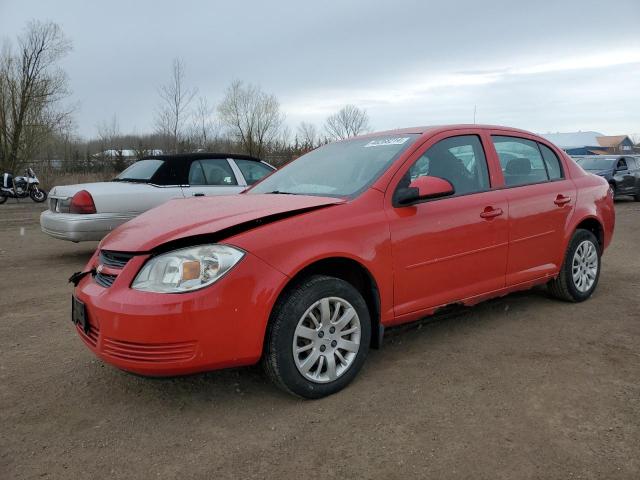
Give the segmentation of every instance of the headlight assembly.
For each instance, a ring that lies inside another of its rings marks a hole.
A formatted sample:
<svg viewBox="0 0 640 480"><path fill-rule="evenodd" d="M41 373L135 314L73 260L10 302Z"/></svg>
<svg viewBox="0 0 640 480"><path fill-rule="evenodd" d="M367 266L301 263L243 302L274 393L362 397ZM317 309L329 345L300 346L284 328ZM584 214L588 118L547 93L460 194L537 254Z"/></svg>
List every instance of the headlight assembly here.
<svg viewBox="0 0 640 480"><path fill-rule="evenodd" d="M212 284L220 278L243 258L244 252L235 248L224 245L214 244L210 245L202 245L175 250L159 255L148 260L137 275L132 284L133 289L144 291L162 293L179 293L197 290Z"/></svg>

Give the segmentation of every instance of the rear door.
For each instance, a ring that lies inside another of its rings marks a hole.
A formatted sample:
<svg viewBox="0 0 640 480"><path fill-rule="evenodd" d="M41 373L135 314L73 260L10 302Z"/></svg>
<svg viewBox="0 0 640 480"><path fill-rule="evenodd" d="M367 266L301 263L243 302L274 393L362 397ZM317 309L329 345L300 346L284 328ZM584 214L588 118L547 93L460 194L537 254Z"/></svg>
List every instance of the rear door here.
<svg viewBox="0 0 640 480"><path fill-rule="evenodd" d="M229 160L216 158L217 159L199 159L192 161L188 171L187 185L183 185L182 188L185 197L198 196L229 195L239 193L246 188L244 182L240 183Z"/></svg>
<svg viewBox="0 0 640 480"><path fill-rule="evenodd" d="M508 241L506 194L500 190L492 190L481 134L474 129L467 131L457 131L456 135L442 134L427 142L396 174L388 190L395 193L416 178L425 175L444 178L451 182L457 192L453 195L408 206L391 205L387 208L393 252L394 306L396 316L410 315L428 309L487 293L504 287Z"/></svg>
<svg viewBox="0 0 640 480"><path fill-rule="evenodd" d="M618 193L622 194L624 193L629 194L633 194L635 191L636 178L634 175L634 171L635 164L632 158L628 157L622 157L617 161L614 174L617 181Z"/></svg>
<svg viewBox="0 0 640 480"><path fill-rule="evenodd" d="M627 157L628 165L631 173L634 178L633 186L633 190L631 193L634 195L640 195L640 158Z"/></svg>
<svg viewBox="0 0 640 480"><path fill-rule="evenodd" d="M509 211L509 249L506 279L507 287L538 279L555 274L562 264L565 250L564 239L569 220L576 201L576 189L572 181L566 177L561 158L550 146L525 136L510 136L501 131L491 131L491 138L493 147L490 154L496 156L500 164Z"/></svg>

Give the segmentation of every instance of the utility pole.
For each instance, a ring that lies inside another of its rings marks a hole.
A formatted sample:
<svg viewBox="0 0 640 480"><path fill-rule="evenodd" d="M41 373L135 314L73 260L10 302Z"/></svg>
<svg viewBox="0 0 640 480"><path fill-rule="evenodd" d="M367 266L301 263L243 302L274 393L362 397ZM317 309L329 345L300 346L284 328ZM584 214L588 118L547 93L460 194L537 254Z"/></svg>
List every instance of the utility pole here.
<svg viewBox="0 0 640 480"><path fill-rule="evenodd" d="M476 117L477 105L474 104L473 120L473 124L476 124Z"/></svg>

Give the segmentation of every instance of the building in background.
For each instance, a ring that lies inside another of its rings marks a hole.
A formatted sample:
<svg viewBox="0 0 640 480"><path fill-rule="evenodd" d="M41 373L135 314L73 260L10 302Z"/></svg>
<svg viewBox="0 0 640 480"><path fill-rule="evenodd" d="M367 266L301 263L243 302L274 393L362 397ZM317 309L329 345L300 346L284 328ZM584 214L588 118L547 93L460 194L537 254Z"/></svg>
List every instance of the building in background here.
<svg viewBox="0 0 640 480"><path fill-rule="evenodd" d="M543 134L542 136L564 150L570 155L603 155L640 153L640 148L634 145L632 141L628 135L607 136L598 132L590 131L585 132L553 133Z"/></svg>

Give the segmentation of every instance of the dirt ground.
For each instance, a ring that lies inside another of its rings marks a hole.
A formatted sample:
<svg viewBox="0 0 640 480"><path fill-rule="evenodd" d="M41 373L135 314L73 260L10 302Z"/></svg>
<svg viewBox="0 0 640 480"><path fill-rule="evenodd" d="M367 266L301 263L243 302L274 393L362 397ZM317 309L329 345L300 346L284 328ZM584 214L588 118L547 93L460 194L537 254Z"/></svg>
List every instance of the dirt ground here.
<svg viewBox="0 0 640 480"><path fill-rule="evenodd" d="M182 479L261 478L474 478L501 479L532 478L640 479L640 203L618 201L616 239L604 256L601 282L592 300L576 305L554 301L540 289L481 304L453 317L434 320L391 332L381 350L373 351L356 381L341 393L319 401L297 400L273 388L257 367L169 379L147 379L121 372L97 360L77 337L70 320L71 286L66 279L85 264L97 243L72 244L47 237L38 230L39 205L11 200L0 209L0 479L43 478L85 479L178 478Z"/></svg>

